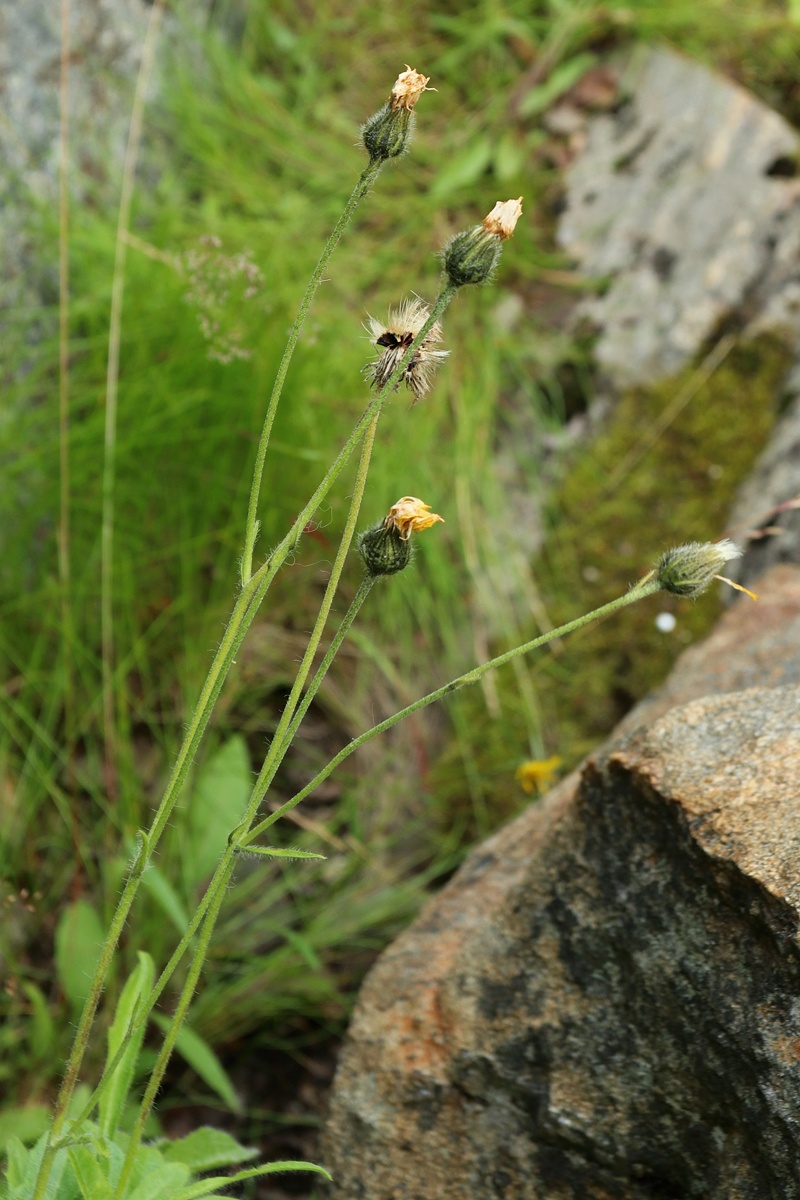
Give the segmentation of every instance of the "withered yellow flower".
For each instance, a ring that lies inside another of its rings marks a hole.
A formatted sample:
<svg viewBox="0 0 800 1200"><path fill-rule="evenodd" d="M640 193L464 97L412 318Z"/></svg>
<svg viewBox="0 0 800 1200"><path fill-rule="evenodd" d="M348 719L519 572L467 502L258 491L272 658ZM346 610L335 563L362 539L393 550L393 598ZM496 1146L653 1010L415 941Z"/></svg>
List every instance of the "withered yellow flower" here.
<svg viewBox="0 0 800 1200"><path fill-rule="evenodd" d="M423 531L436 523L445 521L440 515L431 512L431 506L424 503L419 499L411 496L405 496L392 506L384 522L385 529L395 529L403 541L407 541L413 533Z"/></svg>
<svg viewBox="0 0 800 1200"><path fill-rule="evenodd" d="M409 111L413 110L419 98L424 91L429 90L435 91L436 89L428 88L429 78L406 65L406 70L399 75L392 89L389 103L393 112L402 109Z"/></svg>
<svg viewBox="0 0 800 1200"><path fill-rule="evenodd" d="M553 776L562 763L561 756L555 755L545 760L529 760L520 765L515 772L515 777L527 794L532 794L535 788L540 792L547 791L553 781Z"/></svg>
<svg viewBox="0 0 800 1200"><path fill-rule="evenodd" d="M524 197L520 196L517 200L511 199L504 202L498 201L492 210L484 219L482 223L483 227L487 232L495 234L503 240L508 239L513 233L517 222L522 212L521 202Z"/></svg>

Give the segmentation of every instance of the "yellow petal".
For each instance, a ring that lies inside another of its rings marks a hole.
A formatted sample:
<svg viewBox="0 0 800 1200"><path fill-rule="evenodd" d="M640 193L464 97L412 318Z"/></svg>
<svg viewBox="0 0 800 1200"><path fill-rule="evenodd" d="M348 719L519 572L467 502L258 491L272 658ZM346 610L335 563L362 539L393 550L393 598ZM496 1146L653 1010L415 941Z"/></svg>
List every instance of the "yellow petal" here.
<svg viewBox="0 0 800 1200"><path fill-rule="evenodd" d="M535 788L540 792L546 791L552 782L553 777L560 766L562 761L561 756L555 755L545 760L529 760L520 765L515 772L515 777L527 794L531 794Z"/></svg>
<svg viewBox="0 0 800 1200"><path fill-rule="evenodd" d="M385 520L386 527L397 529L402 540L408 540L412 533L424 530L445 519L429 510L431 506L414 497L405 496L392 506Z"/></svg>

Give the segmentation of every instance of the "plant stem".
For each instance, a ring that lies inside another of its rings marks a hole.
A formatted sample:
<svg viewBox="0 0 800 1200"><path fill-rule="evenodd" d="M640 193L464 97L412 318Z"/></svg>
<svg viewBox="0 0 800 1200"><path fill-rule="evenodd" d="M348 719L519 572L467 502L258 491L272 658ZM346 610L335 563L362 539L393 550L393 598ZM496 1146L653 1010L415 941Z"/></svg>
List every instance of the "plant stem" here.
<svg viewBox="0 0 800 1200"><path fill-rule="evenodd" d="M317 618L290 694L258 778L251 793L242 821L231 833L228 845L209 885L208 892L213 894L192 961L191 967L140 1106L116 1195L122 1196L149 1113L156 1096L179 1031L190 1005L232 870L235 853L250 826L265 793L290 744L287 734L320 641L353 537L367 478L378 419L376 415L367 429L345 528ZM329 651L314 679L322 683L321 666L329 666L335 652ZM362 601L368 590L362 586L358 593ZM345 633L335 641L337 649Z"/></svg>
<svg viewBox="0 0 800 1200"><path fill-rule="evenodd" d="M366 482L378 420L375 415L367 428L347 520L321 606L304 655L282 714L251 795L245 819L249 827L273 778L289 747L292 735L302 717L293 724L293 718L320 642L353 537ZM317 674L319 687L334 655L326 656ZM334 642L337 650L347 630L349 623L341 638ZM308 699L303 715L312 700Z"/></svg>
<svg viewBox="0 0 800 1200"><path fill-rule="evenodd" d="M332 232L310 279L288 338L273 386L260 437L249 500L244 550L241 562L241 581L244 586L252 575L252 559L259 528L257 512L268 444L286 376L308 310L322 280L324 271L359 202L369 191L380 170L382 164L380 160L368 162L356 184L335 227Z"/></svg>
<svg viewBox="0 0 800 1200"><path fill-rule="evenodd" d="M359 611L376 580L375 576L367 574L363 579L314 677L308 687L284 736L283 741L286 748L292 743L294 736L316 695L326 675L331 664Z"/></svg>
<svg viewBox="0 0 800 1200"><path fill-rule="evenodd" d="M158 1056L152 1069L130 1138L125 1159L115 1193L115 1200L120 1200L125 1194L141 1141L146 1121L160 1087L180 1029L189 1007L206 957L216 921L219 914L233 869L236 851L233 843L229 842L221 859L209 888L212 896L188 974Z"/></svg>
<svg viewBox="0 0 800 1200"><path fill-rule="evenodd" d="M429 318L400 361L388 381L366 408L336 459L280 544L241 590L204 684L165 791L146 839L141 869L131 873L121 895L92 980L57 1101L50 1139L41 1163L33 1200L42 1200L52 1165L56 1140L60 1134L88 1040L88 1036L115 948L138 889L143 871L153 854L180 794L195 754L231 665L272 581L293 547L298 541L307 522L332 486L364 432L379 414L386 397L402 377L405 368L430 328L445 310L457 289L448 285L443 288ZM253 805L254 816L261 798Z"/></svg>
<svg viewBox="0 0 800 1200"><path fill-rule="evenodd" d="M496 668L553 640L575 631L592 622L662 589L656 580L648 579L633 587L626 594L589 613L577 618L522 645L514 648L476 667L414 702L353 740L345 747L296 795L250 830L243 843L245 847L317 788L333 771L338 765L361 746L407 717L451 693L476 682L488 671Z"/></svg>

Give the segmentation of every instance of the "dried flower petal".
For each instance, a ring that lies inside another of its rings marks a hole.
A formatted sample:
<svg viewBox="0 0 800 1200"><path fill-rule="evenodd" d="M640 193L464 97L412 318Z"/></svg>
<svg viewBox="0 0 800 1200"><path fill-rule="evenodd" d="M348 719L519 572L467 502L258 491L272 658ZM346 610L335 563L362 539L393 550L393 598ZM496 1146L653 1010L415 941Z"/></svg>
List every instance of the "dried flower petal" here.
<svg viewBox="0 0 800 1200"><path fill-rule="evenodd" d="M430 512L431 506L423 503L420 499L409 496L405 496L392 506L384 522L384 526L388 529L396 529L402 541L407 541L413 533L423 531L438 522L443 522L443 518L437 514Z"/></svg>
<svg viewBox="0 0 800 1200"><path fill-rule="evenodd" d="M411 68L406 64L406 70L399 75L392 89L389 103L393 112L402 109L409 111L413 110L419 98L424 91L429 90L435 91L436 89L428 88L429 78Z"/></svg>
<svg viewBox="0 0 800 1200"><path fill-rule="evenodd" d="M484 219L482 223L483 227L487 232L495 234L503 240L508 239L513 233L518 220L522 212L521 202L524 197L520 196L517 200L512 199L502 202L498 201L492 210Z"/></svg>

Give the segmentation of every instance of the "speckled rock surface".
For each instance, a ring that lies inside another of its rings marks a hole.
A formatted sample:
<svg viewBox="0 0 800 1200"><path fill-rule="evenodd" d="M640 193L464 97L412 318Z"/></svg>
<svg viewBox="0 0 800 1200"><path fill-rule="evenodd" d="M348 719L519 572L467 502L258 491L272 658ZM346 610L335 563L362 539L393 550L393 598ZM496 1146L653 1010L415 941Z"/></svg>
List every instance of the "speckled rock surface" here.
<svg viewBox="0 0 800 1200"><path fill-rule="evenodd" d="M0 0L0 95L3 117L0 127L0 311L51 303L57 292L57 263L43 261L31 244L30 218L39 207L54 214L57 208L60 116L61 7L57 0ZM69 172L73 224L80 221L79 204L88 197L117 202L132 100L150 8L144 0L71 0L69 25L70 47L68 103L69 123ZM151 81L150 95L157 87L157 74Z"/></svg>
<svg viewBox="0 0 800 1200"><path fill-rule="evenodd" d="M651 382L681 370L722 325L783 333L793 345L800 345L800 182L796 177L800 141L795 131L778 115L731 81L668 49L641 52L619 72L623 101L614 111L593 117L579 138L584 142L566 174L566 200L558 240L584 273L606 283L603 292L582 302L577 312L597 329L596 360L615 387Z"/></svg>
<svg viewBox="0 0 800 1200"><path fill-rule="evenodd" d="M739 491L729 523L735 537L743 543L745 551L743 558L733 563L732 576L747 586L775 563L800 563L800 366L796 366L789 376L790 393L794 396L777 424L769 441L750 475Z"/></svg>
<svg viewBox="0 0 800 1200"><path fill-rule="evenodd" d="M800 946L800 686L800 570L782 565L760 582L766 608L738 603L703 647L687 652L662 694L626 722L628 732L476 851L410 930L387 950L365 984L339 1070L327 1138L326 1162L336 1176L336 1200L665 1200L780 1200L800 1196ZM748 688L754 677L785 686ZM693 700L704 685L724 693Z"/></svg>

